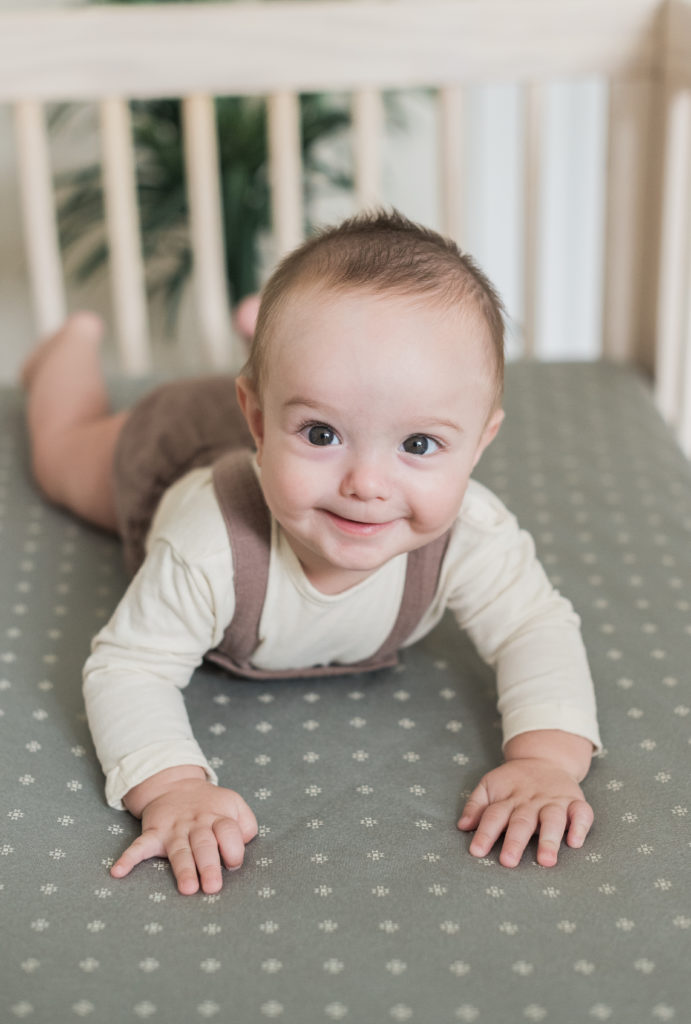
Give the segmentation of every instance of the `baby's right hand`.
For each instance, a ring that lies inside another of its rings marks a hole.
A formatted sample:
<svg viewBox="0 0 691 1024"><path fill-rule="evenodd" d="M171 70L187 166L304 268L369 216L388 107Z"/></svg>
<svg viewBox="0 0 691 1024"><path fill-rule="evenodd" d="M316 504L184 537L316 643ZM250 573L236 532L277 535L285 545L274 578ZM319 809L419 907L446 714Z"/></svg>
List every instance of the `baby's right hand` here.
<svg viewBox="0 0 691 1024"><path fill-rule="evenodd" d="M168 857L181 894L192 894L198 891L200 880L203 893L216 893L222 888L221 858L226 868L236 869L243 863L245 846L257 833L257 819L242 797L234 791L218 787L209 782L200 768L164 770L130 791L124 801L129 810L142 819L142 833L124 852L110 870L114 878L125 877L139 862L152 857Z"/></svg>

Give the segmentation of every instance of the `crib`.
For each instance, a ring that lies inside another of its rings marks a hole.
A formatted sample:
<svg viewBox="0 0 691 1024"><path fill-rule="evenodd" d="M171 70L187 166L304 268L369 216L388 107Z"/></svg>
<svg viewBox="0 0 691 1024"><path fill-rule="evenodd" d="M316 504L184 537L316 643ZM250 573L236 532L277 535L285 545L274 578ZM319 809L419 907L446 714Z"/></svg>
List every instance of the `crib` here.
<svg viewBox="0 0 691 1024"><path fill-rule="evenodd" d="M464 103L470 87L492 81L520 82L522 117L521 353L507 368L507 424L478 467L478 476L501 496L533 534L547 571L580 613L597 689L605 751L596 759L584 789L596 812L596 826L583 851L562 850L558 867L546 871L527 856L514 872L467 855L468 838L454 828L462 798L500 757L492 674L446 620L393 671L342 681L231 683L209 666L198 670L185 696L194 728L226 783L248 796L261 824L244 866L216 897L179 897L165 861L151 861L117 884L106 869L136 830L134 821L106 807L84 718L79 679L90 638L111 612L126 584L116 540L76 523L44 502L30 481L20 391L1 389L0 565L3 579L1 636L3 934L1 1018L46 1022L220 1019L242 1024L445 1022L680 1022L688 1016L688 795L691 478L691 153L691 4L682 0L396 0L108 6L0 13L0 102L13 106L27 265L37 337L55 329L70 307L59 241L46 105L84 100L98 107L111 291L120 367L111 380L114 403L128 401L161 372L152 355L129 108L131 98L181 97L200 367L232 371L243 357L230 326L230 299L224 274L214 96L266 97L274 257L301 241L305 222L299 95L333 90L351 95L355 208L382 202L381 145L385 92L416 87L433 89L437 125L439 226L464 244ZM579 364L545 361L536 330L545 95L554 79L599 75L608 91L600 358Z"/></svg>

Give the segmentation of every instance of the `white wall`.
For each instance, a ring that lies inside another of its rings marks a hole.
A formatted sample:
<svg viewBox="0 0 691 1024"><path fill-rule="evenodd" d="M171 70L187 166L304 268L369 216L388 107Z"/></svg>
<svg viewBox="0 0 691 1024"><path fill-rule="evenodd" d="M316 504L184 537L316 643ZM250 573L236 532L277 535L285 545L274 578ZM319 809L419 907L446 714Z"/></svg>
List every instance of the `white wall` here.
<svg viewBox="0 0 691 1024"><path fill-rule="evenodd" d="M602 271L601 232L606 93L601 82L562 83L549 88L546 107L547 141L541 173L543 185L540 238L541 262L537 350L549 358L589 358L598 353ZM511 317L509 355L520 350L522 311L521 251L522 229L521 103L518 90L511 86L494 85L471 90L467 104L465 185L466 191L466 235L460 242L484 267L503 295ZM14 380L21 360L33 342L33 330L19 229L18 197L9 111L0 107L0 307L2 311L0 381ZM397 206L413 218L439 228L434 104L427 94L414 93L402 98L405 130L389 126L385 151L383 201ZM92 132L64 139L54 155L58 166L88 158L96 146ZM70 307L91 305L107 313L108 303L104 281L82 293L70 288ZM352 202L346 198L324 196L315 206L314 214L318 220L333 220L352 211ZM0 0L0 8L74 5L62 0ZM189 335L192 321L187 315L181 335ZM342 153L343 145L335 147L336 158Z"/></svg>

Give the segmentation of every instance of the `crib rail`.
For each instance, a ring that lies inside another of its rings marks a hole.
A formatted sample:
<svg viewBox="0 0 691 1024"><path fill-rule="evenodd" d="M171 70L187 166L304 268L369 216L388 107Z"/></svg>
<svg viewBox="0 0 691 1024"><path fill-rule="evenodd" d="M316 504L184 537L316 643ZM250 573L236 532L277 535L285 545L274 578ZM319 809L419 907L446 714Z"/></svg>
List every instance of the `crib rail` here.
<svg viewBox="0 0 691 1024"><path fill-rule="evenodd" d="M352 94L354 173L358 206L372 205L381 198L382 90L430 85L438 90L440 221L451 235L463 240L463 113L465 88L476 82L520 81L524 100L523 354L540 356L535 347L544 91L547 82L567 76L600 75L610 83L610 100L603 325L603 355L655 367L657 403L691 453L691 338L689 328L691 182L691 9L685 0L485 0L479 3L368 0L324 3L299 2L85 8L0 14L0 101L14 105L29 268L39 332L51 330L64 316L66 304L54 208L50 152L43 106L52 101L88 100L99 104L113 302L123 364L130 373L142 373L150 366L149 333L128 99L179 95L184 101L184 146L199 327L211 364L224 367L233 356L223 258L213 96L232 94L266 96L273 225L277 254L299 242L303 228L299 93L342 89Z"/></svg>
<svg viewBox="0 0 691 1024"><path fill-rule="evenodd" d="M77 9L3 15L3 41L0 45L0 94L8 99L41 98L91 99L123 94L140 97L208 92L264 95L285 90L306 92L330 89L353 90L366 83L379 88L524 77L539 79L594 72L618 75L649 74L659 59L660 0L520 0L484 0L480 3L433 0L428 4L400 0L393 11L388 0L338 1L322 4L282 1L274 4L187 4Z"/></svg>
<svg viewBox="0 0 691 1024"><path fill-rule="evenodd" d="M661 216L662 245L659 276L656 364L656 396L658 407L667 421L675 425L682 449L691 458L691 6L687 4L671 4L668 11L664 49L666 60L664 82L665 149L663 170L664 182Z"/></svg>

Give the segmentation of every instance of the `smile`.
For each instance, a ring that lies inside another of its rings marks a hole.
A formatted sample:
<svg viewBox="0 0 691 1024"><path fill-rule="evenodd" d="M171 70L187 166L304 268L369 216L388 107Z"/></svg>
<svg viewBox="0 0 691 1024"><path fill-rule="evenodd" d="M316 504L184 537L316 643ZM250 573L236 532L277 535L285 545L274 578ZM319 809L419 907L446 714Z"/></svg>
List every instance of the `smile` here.
<svg viewBox="0 0 691 1024"><path fill-rule="evenodd" d="M344 518L334 513L327 510L323 510L324 514L333 525L342 532L355 536L367 537L377 535L393 525L395 520L378 523L372 522L365 522Z"/></svg>

